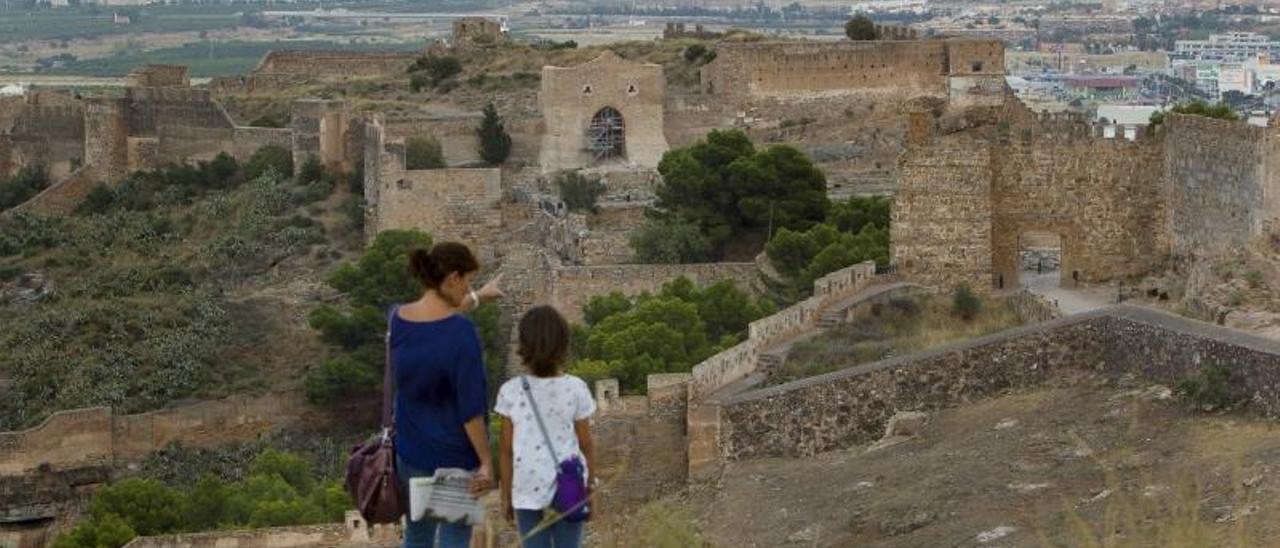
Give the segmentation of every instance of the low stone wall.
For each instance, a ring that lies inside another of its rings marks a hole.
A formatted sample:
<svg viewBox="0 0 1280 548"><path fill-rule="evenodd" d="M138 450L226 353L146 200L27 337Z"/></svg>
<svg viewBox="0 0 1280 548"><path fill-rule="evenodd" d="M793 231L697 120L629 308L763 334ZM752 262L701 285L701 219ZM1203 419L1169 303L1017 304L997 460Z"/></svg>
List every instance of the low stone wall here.
<svg viewBox="0 0 1280 548"><path fill-rule="evenodd" d="M69 213L75 209L102 179L94 168L88 165L83 165L61 181L55 183L24 203L9 211L17 211L27 208L36 211L47 213Z"/></svg>
<svg viewBox="0 0 1280 548"><path fill-rule="evenodd" d="M756 370L756 357L761 350L815 326L820 314L824 307L839 299L849 297L866 287L879 281L875 275L875 263L864 262L831 273L815 281L813 296L767 317L752 322L748 327L748 335L745 341L711 357L694 367L692 385L694 399L703 398L730 384L745 378Z"/></svg>
<svg viewBox="0 0 1280 548"><path fill-rule="evenodd" d="M54 472L81 468L118 466L140 460L150 453L176 441L190 447L211 448L229 443L251 440L278 429L303 422L313 411L299 390L255 396L237 396L220 400L202 402L181 407L131 415L114 415L109 407L101 407L64 411L53 414L39 425L26 430L0 433L0 476L21 475L40 469Z"/></svg>
<svg viewBox="0 0 1280 548"><path fill-rule="evenodd" d="M1013 388L1034 386L1070 370L1113 374L1137 373L1150 380L1170 384L1196 375L1210 367L1228 367L1238 378L1230 388L1249 398L1251 409L1268 416L1280 415L1280 343L1147 309L1121 306L1017 328L915 355L882 361L727 398L715 412L718 423L702 429L718 433L718 456L732 460L770 456L804 456L879 439L888 418L898 411L939 409L999 394Z"/></svg>

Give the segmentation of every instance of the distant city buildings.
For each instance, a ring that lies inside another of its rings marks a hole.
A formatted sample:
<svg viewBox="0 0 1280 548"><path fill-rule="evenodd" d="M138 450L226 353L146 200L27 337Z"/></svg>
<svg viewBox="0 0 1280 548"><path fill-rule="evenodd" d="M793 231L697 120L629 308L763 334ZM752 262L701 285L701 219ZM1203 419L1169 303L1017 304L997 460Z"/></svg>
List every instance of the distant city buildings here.
<svg viewBox="0 0 1280 548"><path fill-rule="evenodd" d="M1224 34L1213 34L1206 40L1177 40L1172 57L1184 59L1230 61L1242 61L1263 54L1280 55L1280 41L1275 41L1264 35L1251 32L1232 32Z"/></svg>

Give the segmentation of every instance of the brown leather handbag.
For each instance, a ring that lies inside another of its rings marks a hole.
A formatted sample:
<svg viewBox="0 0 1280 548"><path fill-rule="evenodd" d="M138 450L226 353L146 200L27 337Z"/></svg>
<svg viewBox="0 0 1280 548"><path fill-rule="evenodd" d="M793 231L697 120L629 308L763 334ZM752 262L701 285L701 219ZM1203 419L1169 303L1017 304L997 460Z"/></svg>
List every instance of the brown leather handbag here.
<svg viewBox="0 0 1280 548"><path fill-rule="evenodd" d="M392 372L390 342L391 320L398 310L398 304L389 312L385 346L384 377L382 399L382 428L380 432L351 450L346 471L346 489L353 498L356 508L369 524L378 524L398 522L403 514L400 487L395 465L396 457L394 446L394 426L392 420Z"/></svg>

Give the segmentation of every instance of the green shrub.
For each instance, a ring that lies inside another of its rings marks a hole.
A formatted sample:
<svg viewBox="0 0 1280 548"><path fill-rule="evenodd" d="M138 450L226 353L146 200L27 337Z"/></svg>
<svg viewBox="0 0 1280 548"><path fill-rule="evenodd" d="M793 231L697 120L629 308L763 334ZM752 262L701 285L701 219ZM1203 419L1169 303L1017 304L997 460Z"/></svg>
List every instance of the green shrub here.
<svg viewBox="0 0 1280 548"><path fill-rule="evenodd" d="M94 186L81 203L74 209L74 214L79 215L103 214L110 210L114 203L116 198L115 192L108 186L100 183Z"/></svg>
<svg viewBox="0 0 1280 548"><path fill-rule="evenodd" d="M1178 383L1177 392L1181 398L1199 407L1213 409L1224 409L1231 408L1246 401L1247 397L1236 385L1241 381L1230 369L1222 366L1214 366L1203 369L1195 376L1183 379Z"/></svg>
<svg viewBox="0 0 1280 548"><path fill-rule="evenodd" d="M245 167L245 174L248 179L257 179L267 172L272 171L282 176L290 176L293 172L293 164L292 151L280 145L265 145L257 150L250 158Z"/></svg>
<svg viewBox="0 0 1280 548"><path fill-rule="evenodd" d="M512 144L511 137L506 131L493 103L488 103L484 109L482 124L477 130L480 143L480 156L487 164L496 165L503 163L509 156Z"/></svg>
<svg viewBox="0 0 1280 548"><path fill-rule="evenodd" d="M633 232L629 241L638 262L656 264L671 264L707 262L714 259L714 249L711 240L699 230L698 225L674 218L665 220L652 220Z"/></svg>
<svg viewBox="0 0 1280 548"><path fill-rule="evenodd" d="M879 33L873 21L864 15L857 15L847 21L845 27L845 31L846 35L850 40L863 41L875 40L879 38Z"/></svg>
<svg viewBox="0 0 1280 548"><path fill-rule="evenodd" d="M100 517L92 517L88 520L81 523L69 531L59 534L51 544L51 548L117 548L126 544L138 535L126 520L114 514L107 514Z"/></svg>
<svg viewBox="0 0 1280 548"><path fill-rule="evenodd" d="M405 144L406 156L406 169L416 170L421 169L437 169L446 167L445 161L440 143L433 138L417 136L407 139Z"/></svg>
<svg viewBox="0 0 1280 548"><path fill-rule="evenodd" d="M960 284L952 291L952 314L967 321L972 320L980 312L982 301L972 292L967 284Z"/></svg>
<svg viewBox="0 0 1280 548"><path fill-rule="evenodd" d="M308 156L306 160L298 170L295 179L298 184L305 185L309 185L313 183L319 182L324 178L325 172L324 166L316 155L313 154Z"/></svg>
<svg viewBox="0 0 1280 548"><path fill-rule="evenodd" d="M12 177L7 180L0 181L0 211L13 207L25 202L50 186L51 182L48 171L43 164L30 164L23 167Z"/></svg>
<svg viewBox="0 0 1280 548"><path fill-rule="evenodd" d="M446 80L462 72L463 68L459 58L451 56L436 56L432 55L420 58L409 68L411 75L411 89L416 92L427 87L434 87Z"/></svg>
<svg viewBox="0 0 1280 548"><path fill-rule="evenodd" d="M560 197L564 202L569 211L587 213L597 213L597 202L599 198L607 189L598 177L589 178L575 170L573 171L563 171L556 175L555 181Z"/></svg>
<svg viewBox="0 0 1280 548"><path fill-rule="evenodd" d="M703 44L693 44L685 49L684 53L684 57L686 61L691 63L694 62L706 54L708 50Z"/></svg>
<svg viewBox="0 0 1280 548"><path fill-rule="evenodd" d="M320 404L347 401L353 397L366 395L378 387L379 376L367 365L349 356L340 356L326 360L307 373L304 382L304 391L309 402Z"/></svg>
<svg viewBox="0 0 1280 548"><path fill-rule="evenodd" d="M170 533L179 530L185 517L182 506L183 494L157 481L135 478L129 478L105 487L97 491L90 505L90 514L96 518L100 519L108 515L115 515L121 517L141 536Z"/></svg>

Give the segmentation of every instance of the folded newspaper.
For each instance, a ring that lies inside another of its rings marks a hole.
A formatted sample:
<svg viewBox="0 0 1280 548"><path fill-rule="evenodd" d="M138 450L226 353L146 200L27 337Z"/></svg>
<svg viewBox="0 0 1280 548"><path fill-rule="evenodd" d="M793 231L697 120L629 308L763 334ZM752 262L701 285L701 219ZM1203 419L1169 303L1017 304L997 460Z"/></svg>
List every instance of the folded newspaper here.
<svg viewBox="0 0 1280 548"><path fill-rule="evenodd" d="M469 490L472 477L472 472L455 468L438 468L433 477L424 477L412 478L409 483L410 491L410 519L414 521L420 520L427 516L453 523L462 522L468 525L477 525L483 523L484 511L478 500L472 497Z"/></svg>

